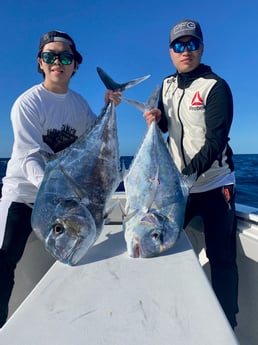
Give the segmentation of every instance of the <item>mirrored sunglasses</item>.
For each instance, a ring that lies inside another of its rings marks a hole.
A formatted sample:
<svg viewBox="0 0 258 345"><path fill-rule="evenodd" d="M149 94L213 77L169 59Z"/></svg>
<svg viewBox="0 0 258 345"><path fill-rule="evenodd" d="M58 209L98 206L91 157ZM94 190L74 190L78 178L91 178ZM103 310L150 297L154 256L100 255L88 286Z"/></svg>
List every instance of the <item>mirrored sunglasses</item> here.
<svg viewBox="0 0 258 345"><path fill-rule="evenodd" d="M57 58L59 58L58 59L62 65L70 65L72 62L74 58L74 57L72 54L64 52L62 53L46 52L42 52L41 55L41 57L45 63L49 64L53 64Z"/></svg>
<svg viewBox="0 0 258 345"><path fill-rule="evenodd" d="M192 38L192 39L186 42L178 41L172 42L169 47L173 49L175 53L183 53L186 47L188 51L194 51L198 50L200 45L200 41L198 39Z"/></svg>

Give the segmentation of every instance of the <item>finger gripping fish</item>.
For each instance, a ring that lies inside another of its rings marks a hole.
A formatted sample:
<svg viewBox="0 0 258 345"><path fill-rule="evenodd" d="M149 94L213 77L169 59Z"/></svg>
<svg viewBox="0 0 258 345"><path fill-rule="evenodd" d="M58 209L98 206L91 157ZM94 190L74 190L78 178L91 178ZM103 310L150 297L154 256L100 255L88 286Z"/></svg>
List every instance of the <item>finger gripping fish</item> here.
<svg viewBox="0 0 258 345"><path fill-rule="evenodd" d="M31 222L33 230L44 243L46 248L55 258L64 263L71 265L77 264L95 242L102 231L108 202L112 196L120 182L119 153L115 106L111 100L97 118L92 128L88 130L70 146L53 157L46 165L45 172L33 209ZM121 91L146 79L148 76L134 80L130 82L121 84L115 83L102 69L98 68L101 79L105 79L105 84L108 88L115 87Z"/></svg>

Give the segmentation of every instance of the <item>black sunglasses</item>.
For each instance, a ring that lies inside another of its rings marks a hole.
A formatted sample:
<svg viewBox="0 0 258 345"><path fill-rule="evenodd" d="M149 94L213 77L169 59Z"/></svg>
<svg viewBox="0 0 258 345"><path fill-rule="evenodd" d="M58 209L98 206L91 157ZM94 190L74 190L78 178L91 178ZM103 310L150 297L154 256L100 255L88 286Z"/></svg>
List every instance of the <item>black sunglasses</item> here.
<svg viewBox="0 0 258 345"><path fill-rule="evenodd" d="M169 47L173 49L175 53L183 53L186 47L188 51L194 51L198 50L200 45L200 41L198 39L194 38L193 38L187 42L179 41L172 42Z"/></svg>
<svg viewBox="0 0 258 345"><path fill-rule="evenodd" d="M74 57L72 54L64 52L59 54L54 52L42 52L41 55L41 57L45 63L49 64L53 64L57 58L59 58L58 59L62 65L70 65L72 62L74 58Z"/></svg>

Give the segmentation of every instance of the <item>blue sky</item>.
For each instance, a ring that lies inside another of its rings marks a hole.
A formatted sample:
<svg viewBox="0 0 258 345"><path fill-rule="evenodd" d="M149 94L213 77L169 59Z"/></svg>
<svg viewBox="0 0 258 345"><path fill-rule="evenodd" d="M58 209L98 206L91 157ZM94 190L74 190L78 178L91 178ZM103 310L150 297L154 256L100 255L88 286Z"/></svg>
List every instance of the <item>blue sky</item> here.
<svg viewBox="0 0 258 345"><path fill-rule="evenodd" d="M171 26L181 19L191 18L200 22L203 31L205 48L202 62L207 64L229 83L234 97L234 120L230 135L231 139L230 143L235 153L258 153L258 118L257 114L258 104L258 62L257 25L258 2L254 0L237 1L229 0L198 0L173 1L169 0L122 0L91 0L61 1L9 0L1 3L0 20L1 43L0 68L0 157L9 157L12 149L13 136L9 117L12 104L21 93L33 85L42 81L42 77L37 71L36 57L39 39L44 32L55 29L65 31L73 37L84 60L77 73L72 79L70 87L79 92L86 98L94 111L98 114L103 105L104 86L100 80L96 71L97 66L102 67L114 80L123 82L151 73L151 78L124 93L125 97L145 101L157 85L161 84L162 79L175 71L170 59L168 49L168 37ZM121 155L134 155L146 131L146 125L141 113L126 103L122 103L117 109L118 130Z"/></svg>

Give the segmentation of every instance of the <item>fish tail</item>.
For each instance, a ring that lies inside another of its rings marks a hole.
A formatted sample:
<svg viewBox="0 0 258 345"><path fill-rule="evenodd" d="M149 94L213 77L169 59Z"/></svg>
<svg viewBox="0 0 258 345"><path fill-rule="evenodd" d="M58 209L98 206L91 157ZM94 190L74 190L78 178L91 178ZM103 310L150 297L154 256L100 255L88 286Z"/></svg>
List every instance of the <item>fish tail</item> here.
<svg viewBox="0 0 258 345"><path fill-rule="evenodd" d="M146 105L145 103L134 100L128 99L123 97L123 100L127 102L129 104L133 106L139 110L143 113L146 111Z"/></svg>
<svg viewBox="0 0 258 345"><path fill-rule="evenodd" d="M122 91L140 83L150 77L150 75L147 75L143 77L135 79L125 83L118 83L113 80L104 70L99 67L97 67L97 71L100 77L107 89L115 91Z"/></svg>
<svg viewBox="0 0 258 345"><path fill-rule="evenodd" d="M151 95L148 99L146 103L140 102L138 101L125 98L122 99L132 106L133 106L139 110L144 113L145 112L153 108L154 108L158 98L160 90L160 88L161 87L157 86Z"/></svg>

